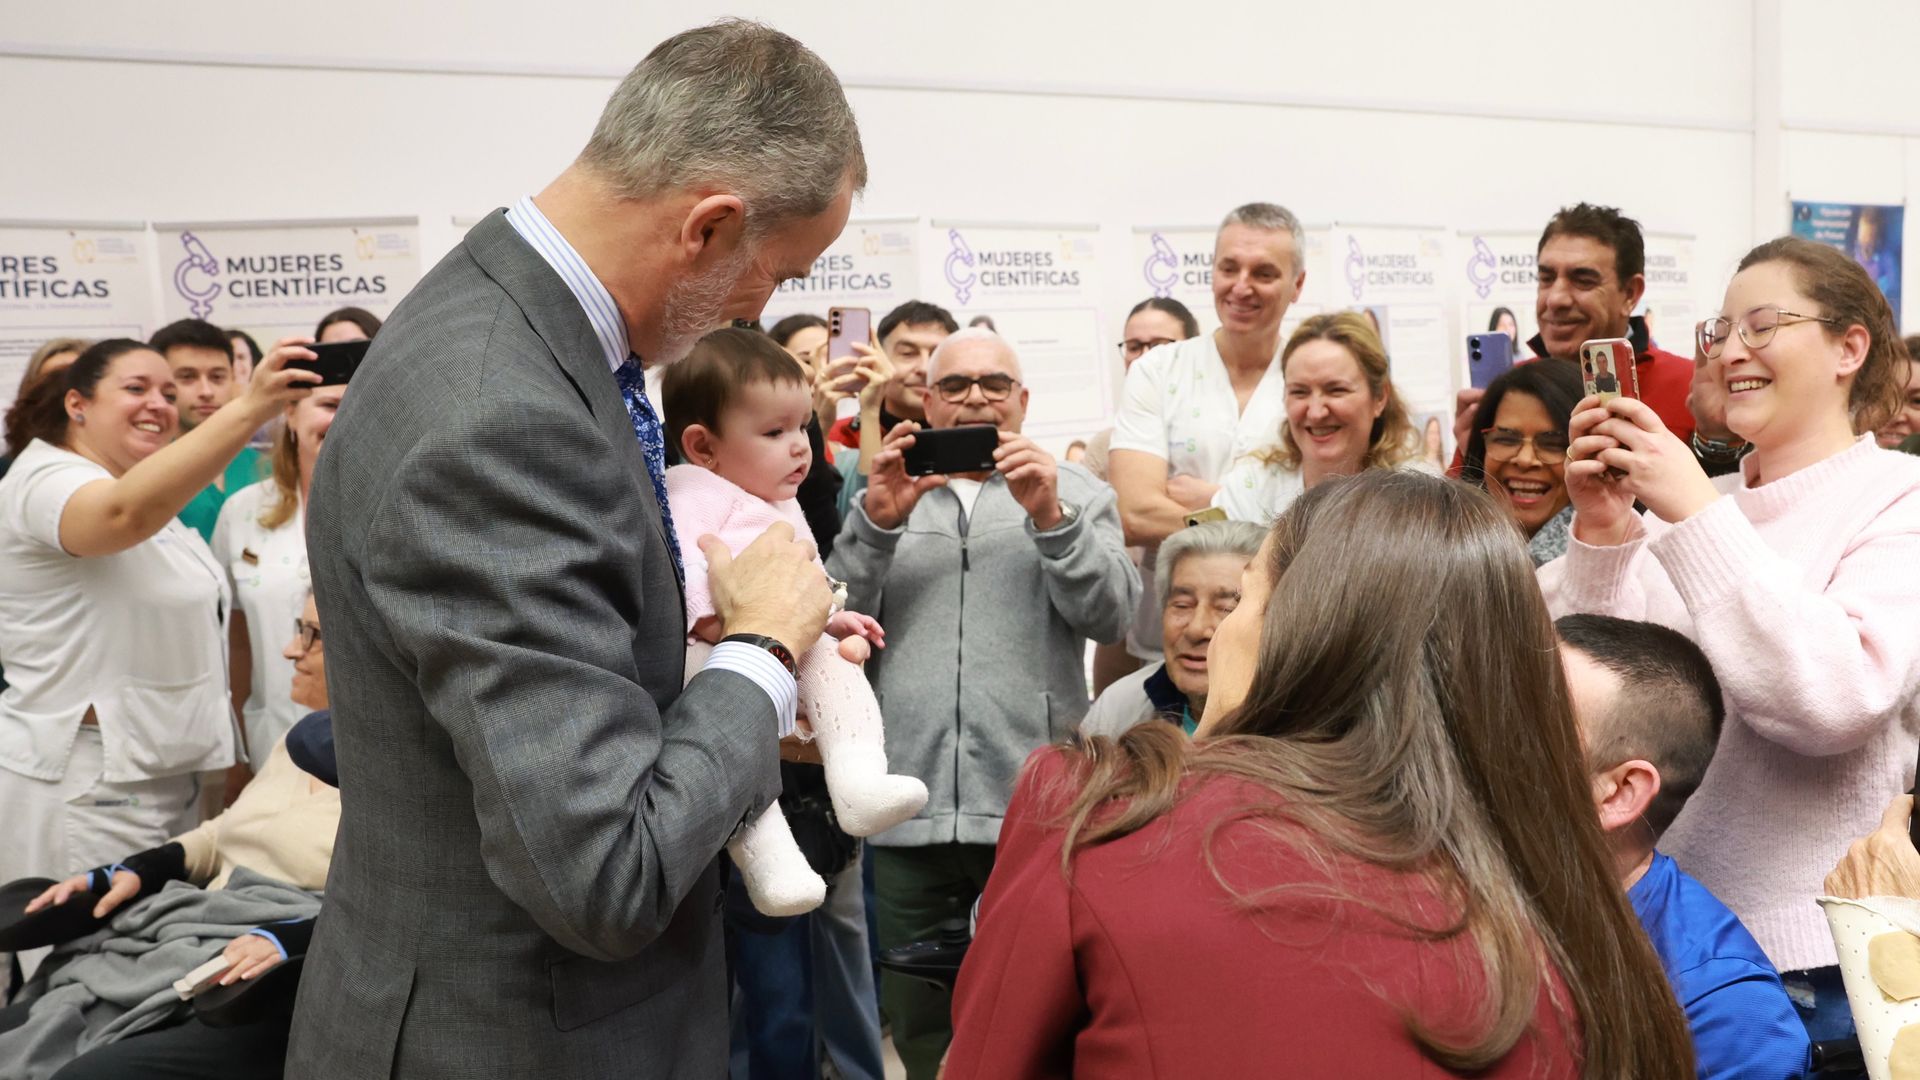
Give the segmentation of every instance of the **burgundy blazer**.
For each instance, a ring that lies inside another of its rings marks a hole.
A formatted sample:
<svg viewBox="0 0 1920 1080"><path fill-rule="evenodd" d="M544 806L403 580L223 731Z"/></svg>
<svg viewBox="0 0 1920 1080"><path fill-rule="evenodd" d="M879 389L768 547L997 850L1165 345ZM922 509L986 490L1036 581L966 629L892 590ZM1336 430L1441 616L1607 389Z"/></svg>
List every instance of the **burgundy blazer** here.
<svg viewBox="0 0 1920 1080"><path fill-rule="evenodd" d="M1467 1031L1483 985L1470 937L1423 941L1351 897L1360 897L1436 926L1447 912L1424 877L1387 870L1323 848L1318 859L1275 837L1243 819L1215 830L1211 844L1218 872L1242 893L1277 884L1290 886L1256 914L1237 904L1204 861L1208 828L1240 806L1278 796L1235 780L1209 780L1190 788L1175 810L1130 836L1076 853L1071 882L1062 875L1057 817L1071 796L1061 752L1044 748L1031 758L1005 818L995 867L981 903L977 930L953 998L955 1031L945 1080L1051 1077L1436 1077L1453 1075L1421 1053L1402 1021L1406 1010L1444 1031ZM1532 1030L1484 1078L1577 1077L1580 1069L1572 1019L1554 1008L1567 997L1557 976L1542 985Z"/></svg>

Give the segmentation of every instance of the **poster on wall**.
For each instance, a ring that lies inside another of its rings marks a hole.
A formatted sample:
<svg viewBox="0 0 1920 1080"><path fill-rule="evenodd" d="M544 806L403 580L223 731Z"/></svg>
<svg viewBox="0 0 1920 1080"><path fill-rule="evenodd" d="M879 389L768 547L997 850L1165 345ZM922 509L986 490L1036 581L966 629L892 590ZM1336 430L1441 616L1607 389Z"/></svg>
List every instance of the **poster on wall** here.
<svg viewBox="0 0 1920 1080"><path fill-rule="evenodd" d="M276 338L311 334L322 316L343 306L357 306L385 319L421 276L416 217L319 221L166 223L154 225L163 323L193 316L224 327L246 329L268 349Z"/></svg>
<svg viewBox="0 0 1920 1080"><path fill-rule="evenodd" d="M1537 333L1536 314L1538 232L1476 230L1459 233L1459 258L1455 260L1461 295L1462 335L1508 330L1516 339L1516 357L1532 356L1527 344ZM1467 374L1462 370L1456 374L1464 385Z"/></svg>
<svg viewBox="0 0 1920 1080"><path fill-rule="evenodd" d="M1796 201L1791 202L1792 234L1838 248L1864 267L1889 301L1898 327L1901 315L1902 265L1904 242L1904 206Z"/></svg>
<svg viewBox="0 0 1920 1080"><path fill-rule="evenodd" d="M1436 228L1387 226L1333 226L1331 256L1336 283L1322 295L1332 294L1329 309L1349 308L1365 314L1378 329L1391 360L1393 385L1411 410L1446 407L1453 399L1455 350L1449 346L1442 284L1447 240L1445 232Z"/></svg>
<svg viewBox="0 0 1920 1080"><path fill-rule="evenodd" d="M1693 355L1693 325L1700 317L1699 298L1695 295L1691 276L1694 264L1694 237L1688 235L1649 233L1645 236L1646 267L1645 272L1646 287L1641 312L1648 326L1653 343L1664 350L1689 358Z"/></svg>
<svg viewBox="0 0 1920 1080"><path fill-rule="evenodd" d="M0 411L11 404L32 353L46 340L57 337L97 339L112 337L146 338L154 325L153 258L150 236L143 223L106 224L0 221Z"/></svg>
<svg viewBox="0 0 1920 1080"><path fill-rule="evenodd" d="M1204 334L1218 327L1212 292L1212 272L1216 228L1206 226L1172 227L1137 227L1133 231L1132 256L1129 262L1133 272L1130 276L1140 287L1139 296L1128 308L1149 297L1177 300L1192 312Z"/></svg>
<svg viewBox="0 0 1920 1080"><path fill-rule="evenodd" d="M1139 299L1154 296L1179 300L1194 314L1202 333L1210 333L1219 326L1212 290L1213 258L1217 228L1209 226L1185 227L1138 227L1134 227L1131 265L1145 290ZM1324 271L1331 229L1323 226L1306 227L1302 264L1310 271L1301 296L1290 308L1281 326L1282 344L1304 318L1329 309L1324 297L1331 295Z"/></svg>
<svg viewBox="0 0 1920 1080"><path fill-rule="evenodd" d="M1054 226L935 222L927 226L922 247L922 275L927 300L949 308L963 326L985 314L1013 347L1023 368L1023 383L1030 392L1026 432L1051 441L1092 433L1108 425L1118 369L1106 361L1098 307L1101 286L1099 230L1091 225Z"/></svg>
<svg viewBox="0 0 1920 1080"><path fill-rule="evenodd" d="M896 306L917 296L919 282L918 245L921 226L917 218L850 221L839 237L816 260L808 276L783 282L766 304L760 321L768 329L786 315L802 313L825 317L830 307L861 307L869 309L876 328L882 317Z"/></svg>

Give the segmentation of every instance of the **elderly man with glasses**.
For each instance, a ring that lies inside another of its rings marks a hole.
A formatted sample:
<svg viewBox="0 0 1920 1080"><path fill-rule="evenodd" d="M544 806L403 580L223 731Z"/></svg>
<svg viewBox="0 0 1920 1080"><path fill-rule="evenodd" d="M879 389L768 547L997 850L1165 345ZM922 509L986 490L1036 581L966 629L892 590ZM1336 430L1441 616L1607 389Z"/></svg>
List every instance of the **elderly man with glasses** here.
<svg viewBox="0 0 1920 1080"><path fill-rule="evenodd" d="M860 501L852 508L828 562L829 573L848 584L847 608L874 616L887 627L887 644L869 664L886 727L890 768L925 780L931 795L920 816L874 838L879 943L884 948L936 937L942 920L964 916L986 883L1014 778L1029 753L1072 732L1088 708L1084 667L1087 641L1115 641L1124 633L1139 597L1139 577L1126 552L1114 491L1077 464L1062 463L1020 432L1030 396L1011 346L992 331L973 327L948 337L928 360L925 411L932 429L982 425L998 428L999 445L990 471L920 477L908 475L903 457L920 425L904 421L889 432ZM947 993L886 974L881 992L896 1046L911 1078L933 1078L951 1034Z"/></svg>

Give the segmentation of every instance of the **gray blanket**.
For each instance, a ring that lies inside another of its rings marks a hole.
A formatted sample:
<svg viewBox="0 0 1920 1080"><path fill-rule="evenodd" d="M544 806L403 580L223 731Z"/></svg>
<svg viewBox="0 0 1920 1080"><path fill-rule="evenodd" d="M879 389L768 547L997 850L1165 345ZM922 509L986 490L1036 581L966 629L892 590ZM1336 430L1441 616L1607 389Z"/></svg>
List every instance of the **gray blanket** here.
<svg viewBox="0 0 1920 1080"><path fill-rule="evenodd" d="M191 1006L180 1000L171 983L220 952L234 938L264 924L315 917L321 904L317 895L239 868L222 891L207 891L183 882L170 882L161 892L123 910L101 931L58 947L21 996L32 1003L26 1024L0 1035L0 1077L41 1080L89 1049L182 1020Z"/></svg>

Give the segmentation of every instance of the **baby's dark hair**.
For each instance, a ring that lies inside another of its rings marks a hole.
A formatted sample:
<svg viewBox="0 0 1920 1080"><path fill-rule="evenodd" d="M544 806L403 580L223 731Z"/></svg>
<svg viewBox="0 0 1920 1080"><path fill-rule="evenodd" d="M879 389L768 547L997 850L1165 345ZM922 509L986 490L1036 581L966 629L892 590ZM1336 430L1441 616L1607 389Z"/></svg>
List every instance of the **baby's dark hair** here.
<svg viewBox="0 0 1920 1080"><path fill-rule="evenodd" d="M701 338L685 358L667 368L662 383L662 406L668 444L680 449L685 430L697 424L718 432L719 417L741 388L754 383L789 383L806 386L806 375L799 363L770 337L758 331L731 327L717 330Z"/></svg>

